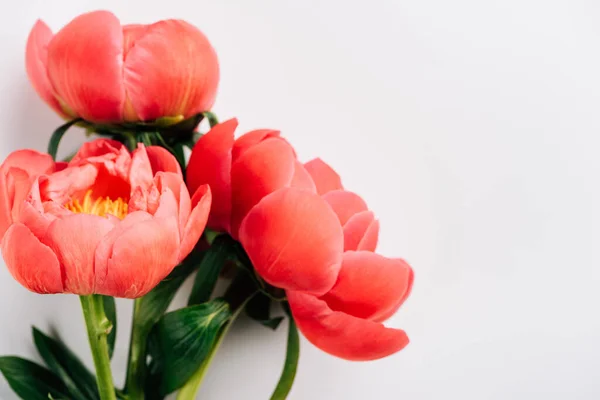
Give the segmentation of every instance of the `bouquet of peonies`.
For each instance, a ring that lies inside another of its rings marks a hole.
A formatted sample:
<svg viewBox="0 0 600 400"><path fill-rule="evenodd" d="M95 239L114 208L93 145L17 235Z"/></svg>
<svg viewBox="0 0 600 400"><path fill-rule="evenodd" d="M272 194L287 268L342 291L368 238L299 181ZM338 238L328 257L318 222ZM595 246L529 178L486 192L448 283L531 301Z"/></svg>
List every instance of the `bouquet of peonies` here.
<svg viewBox="0 0 600 400"><path fill-rule="evenodd" d="M299 329L312 344L335 356L349 360L375 360L397 352L409 343L404 331L385 327L382 322L393 315L410 293L414 274L408 263L376 254L379 224L360 196L344 189L337 173L319 158L302 164L292 146L276 130L258 129L235 138L236 119L220 123L210 110L217 92L219 69L214 49L200 30L181 20L167 20L148 25L122 25L112 13L99 11L78 16L55 35L41 20L31 30L26 49L27 76L42 99L68 121L52 133L46 153L22 149L9 154L0 167L0 228L2 256L12 276L27 289L40 294L71 293L80 297L95 368L92 373L65 344L33 328L33 338L45 366L14 356L0 357L0 370L16 394L25 400L160 399L176 391L178 400L193 399L204 375L229 328L241 312L267 327L275 330L286 316L289 331L285 363L271 399L286 399L292 385L299 357ZM110 362L115 342L116 320L115 297L134 299L130 346L125 387L114 388ZM93 138L66 160L55 160L60 140L71 126L83 127ZM187 307L165 312L184 280L195 276ZM213 293L219 278L229 284L223 293ZM211 127L206 134L198 130L204 124Z"/></svg>

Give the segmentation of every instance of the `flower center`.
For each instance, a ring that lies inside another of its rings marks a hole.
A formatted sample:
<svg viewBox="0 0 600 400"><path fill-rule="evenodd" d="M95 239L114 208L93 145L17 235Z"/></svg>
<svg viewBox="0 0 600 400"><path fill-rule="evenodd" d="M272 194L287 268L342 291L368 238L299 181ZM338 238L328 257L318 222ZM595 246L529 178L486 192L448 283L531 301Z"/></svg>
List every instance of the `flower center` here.
<svg viewBox="0 0 600 400"><path fill-rule="evenodd" d="M104 217L109 214L121 219L126 217L128 210L128 205L123 198L120 197L115 200L108 197L92 199L92 190L88 190L82 200L76 199L72 199L63 206L74 213L84 213Z"/></svg>

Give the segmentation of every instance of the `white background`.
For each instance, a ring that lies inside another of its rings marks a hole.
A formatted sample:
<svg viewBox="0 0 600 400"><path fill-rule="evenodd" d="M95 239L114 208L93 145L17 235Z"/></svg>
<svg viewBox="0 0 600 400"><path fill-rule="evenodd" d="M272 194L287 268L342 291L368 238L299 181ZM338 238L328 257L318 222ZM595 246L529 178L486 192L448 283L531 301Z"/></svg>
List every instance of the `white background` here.
<svg viewBox="0 0 600 400"><path fill-rule="evenodd" d="M600 399L600 275L598 250L600 186L600 4L591 1L474 0L274 1L70 1L23 0L1 3L0 30L2 47L0 85L1 157L22 146L42 149L60 120L40 101L26 80L23 52L28 31L39 16L56 31L78 13L99 8L111 9L125 22L151 22L169 17L184 18L200 27L210 37L220 56L223 77L215 110L221 119L238 116L242 131L262 127L280 128L305 160L319 155L340 171L347 187L363 195L382 222L380 250L384 255L405 257L416 269L414 294L389 324L406 330L413 341L404 351L379 362L351 363L330 357L303 340L298 376L290 400L327 399L461 399ZM227 400L268 399L282 368L286 327L275 333L244 320L228 336L197 398ZM73 296L43 296L31 294L14 282L5 268L0 268L0 354L17 354L38 359L30 339L30 324L46 329L53 327L91 364L78 299ZM118 352L113 363L118 383L123 380L131 302L120 301ZM14 399L2 378L0 399Z"/></svg>

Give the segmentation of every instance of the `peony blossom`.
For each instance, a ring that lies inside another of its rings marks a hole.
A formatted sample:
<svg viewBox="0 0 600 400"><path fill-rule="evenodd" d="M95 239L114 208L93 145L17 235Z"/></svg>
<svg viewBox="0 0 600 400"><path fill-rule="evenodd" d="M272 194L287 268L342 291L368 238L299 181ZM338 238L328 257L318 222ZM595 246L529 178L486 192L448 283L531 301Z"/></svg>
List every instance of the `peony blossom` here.
<svg viewBox="0 0 600 400"><path fill-rule="evenodd" d="M49 155L30 150L20 150L9 155L0 168L0 231L2 255L13 277L29 290L40 293L69 293L87 295L95 293L119 297L134 298L144 295L162 280L192 249L198 240L206 224L211 198L210 190L205 186L197 190L192 209L190 196L184 183L180 168L174 157L163 148L139 146L132 154L120 143L112 140L100 139L84 144L69 163L54 162Z"/></svg>
<svg viewBox="0 0 600 400"><path fill-rule="evenodd" d="M182 20L167 20L148 25L122 25L112 13L105 11L95 11L78 16L54 35L44 22L38 20L29 35L26 52L26 68L31 83L42 99L63 117L72 118L79 117L91 122L108 123L150 121L163 117L188 117L210 109L215 99L219 76L219 69L216 53L207 39L197 28Z"/></svg>
<svg viewBox="0 0 600 400"><path fill-rule="evenodd" d="M251 131L234 141L235 120L230 120L215 127L198 141L193 150L187 172L187 183L191 192L203 184L209 184L214 194L209 226L229 233L240 241L259 275L270 284L286 290L291 309L301 331L316 346L333 355L350 360L369 360L383 357L400 350L409 342L404 331L384 327L381 323L395 313L411 291L413 277L412 269L404 260L386 258L375 253L380 225L361 197L344 189L338 174L319 158L303 165L297 160L294 150L275 130Z"/></svg>

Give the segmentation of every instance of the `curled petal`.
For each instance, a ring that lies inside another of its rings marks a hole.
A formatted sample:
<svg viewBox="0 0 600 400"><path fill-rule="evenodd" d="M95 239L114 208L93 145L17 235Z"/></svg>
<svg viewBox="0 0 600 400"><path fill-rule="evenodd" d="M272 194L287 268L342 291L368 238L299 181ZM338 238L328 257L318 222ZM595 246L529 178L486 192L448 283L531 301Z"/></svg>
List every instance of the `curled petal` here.
<svg viewBox="0 0 600 400"><path fill-rule="evenodd" d="M155 174L159 172L171 172L177 174L182 177L182 173L181 168L179 164L173 155L167 150L162 147L158 146L150 146L146 148L146 151L152 168L152 172Z"/></svg>
<svg viewBox="0 0 600 400"><path fill-rule="evenodd" d="M335 190L326 193L323 197L333 209L337 215L342 226L355 214L367 210L367 205L361 197L352 192L344 190Z"/></svg>
<svg viewBox="0 0 600 400"><path fill-rule="evenodd" d="M414 278L414 273L412 269L413 268L409 268L408 287L406 291L404 292L403 296L399 298L395 306L391 308L385 313L381 313L374 321L378 322L382 322L386 320L395 314L410 294L412 290Z"/></svg>
<svg viewBox="0 0 600 400"><path fill-rule="evenodd" d="M2 243L2 255L11 274L18 282L31 291L44 294L57 293L63 292L63 286L59 261L53 251L47 246L41 243L39 239L33 235L27 227L19 223L15 223L9 228L4 237Z"/></svg>
<svg viewBox="0 0 600 400"><path fill-rule="evenodd" d="M278 138L270 138L246 150L243 154L231 167L232 196L232 212L230 232L235 239L237 231L241 222L249 210L267 195L290 184L294 175L296 162L293 150L287 142Z"/></svg>
<svg viewBox="0 0 600 400"><path fill-rule="evenodd" d="M306 170L302 163L296 160L294 174L290 186L308 190L312 191L316 193L316 187L314 182L310 174Z"/></svg>
<svg viewBox="0 0 600 400"><path fill-rule="evenodd" d="M103 237L115 226L109 219L87 214L73 214L73 215L57 219L49 226L43 241L53 250L61 265L64 275L64 291L81 295L86 295L94 293L94 257L96 248Z"/></svg>
<svg viewBox="0 0 600 400"><path fill-rule="evenodd" d="M195 205L186 224L182 238L179 253L179 261L183 260L192 250L198 241L203 232L207 222L211 204L211 193L208 185L202 185L196 192L191 202Z"/></svg>
<svg viewBox="0 0 600 400"><path fill-rule="evenodd" d="M27 173L28 176L33 177L54 172L55 168L55 164L50 155L33 150L21 150L15 151L8 155L0 167L0 171L6 171L11 168L15 167L20 169Z"/></svg>
<svg viewBox="0 0 600 400"><path fill-rule="evenodd" d="M410 267L404 260L387 258L369 251L350 251L344 253L342 265L336 284L322 299L326 301L331 309L361 318L380 321L382 317L388 315L391 310L396 310L404 299L412 283L412 271Z"/></svg>
<svg viewBox="0 0 600 400"><path fill-rule="evenodd" d="M146 190L149 188L153 181L153 171L148 154L144 145L139 142L138 148L133 151L131 159L131 164L129 174L129 181L132 188L140 187Z"/></svg>
<svg viewBox="0 0 600 400"><path fill-rule="evenodd" d="M261 200L247 215L240 228L239 239L258 273L269 283L280 288L305 291L321 295L327 292L335 283L341 264L343 244L343 233L336 216L328 205L315 193L294 188L286 188L274 192Z"/></svg>
<svg viewBox="0 0 600 400"><path fill-rule="evenodd" d="M177 222L175 217L164 219L155 218L134 224L115 239L110 256L107 263L106 275L102 282L97 283L96 292L100 294L128 298L136 298L142 296L148 292L167 276L178 263L179 238Z"/></svg>
<svg viewBox="0 0 600 400"><path fill-rule="evenodd" d="M319 158L316 158L304 164L304 166L313 179L317 188L317 192L321 195L334 190L339 190L343 189L340 176L327 164Z"/></svg>
<svg viewBox="0 0 600 400"><path fill-rule="evenodd" d="M124 66L123 77L128 96L137 116L142 120L153 120L160 117L182 115L188 117L210 109L215 99L219 76L219 69L216 53L207 39L197 28L183 21L177 20L166 20L150 25L142 36L136 40L135 45L128 50Z"/></svg>
<svg viewBox="0 0 600 400"><path fill-rule="evenodd" d="M119 173L126 177L129 168L131 157L126 147L121 143L115 140L105 139L96 139L96 140L85 142L71 160L68 165L75 166L86 164L103 164L110 172L115 174Z"/></svg>
<svg viewBox="0 0 600 400"><path fill-rule="evenodd" d="M375 218L373 212L369 211L362 211L351 216L344 226L344 251L357 250L365 250L374 252L377 246L379 230L379 222Z"/></svg>
<svg viewBox="0 0 600 400"><path fill-rule="evenodd" d="M119 21L112 13L105 11L96 11L78 16L55 35L48 47L48 75L58 97L77 115L88 121L101 122L117 122L121 120L125 94L122 77L123 57L123 32Z"/></svg>
<svg viewBox="0 0 600 400"><path fill-rule="evenodd" d="M280 137L280 132L276 130L264 129L257 130L251 131L243 135L236 140L232 149L232 160L234 161L242 155L244 151L253 146L269 138L274 137Z"/></svg>
<svg viewBox="0 0 600 400"><path fill-rule="evenodd" d="M52 86L48 78L47 66L48 58L48 45L53 36L49 27L43 21L38 20L35 24L30 33L27 41L26 50L26 68L27 74L32 85L40 97L53 109L61 116L65 116L64 112L54 95Z"/></svg>
<svg viewBox="0 0 600 400"><path fill-rule="evenodd" d="M234 141L234 132L238 124L237 119L232 119L215 126L206 134L200 138L194 147L186 171L186 180L190 193L194 193L201 185L206 184L210 185L213 199L208 224L212 229L228 231L230 226L231 210L231 151Z"/></svg>
<svg viewBox="0 0 600 400"><path fill-rule="evenodd" d="M404 331L396 329L386 328L382 324L368 320L355 317L339 311L334 311L329 308L326 302L308 294L298 292L288 291L287 295L291 310L300 330L309 341L322 350L337 357L353 361L365 361L378 359L388 356L401 350L410 342Z"/></svg>

